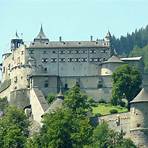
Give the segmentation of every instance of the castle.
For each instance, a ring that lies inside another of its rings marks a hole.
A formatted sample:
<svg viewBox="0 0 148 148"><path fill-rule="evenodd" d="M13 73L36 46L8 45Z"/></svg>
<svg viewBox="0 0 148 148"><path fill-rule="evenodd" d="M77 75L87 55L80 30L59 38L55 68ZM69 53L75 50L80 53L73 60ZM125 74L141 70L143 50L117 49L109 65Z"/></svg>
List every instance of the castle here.
<svg viewBox="0 0 148 148"><path fill-rule="evenodd" d="M31 109L32 118L39 123L41 122L41 116L50 108L45 99L49 92L50 93L58 93L60 89L63 91L65 91L73 86L77 83L79 84L81 90L85 92L89 96L93 97L97 102L99 99L103 99L109 101L111 95L112 81L111 77L116 68L126 63L136 66L142 73L144 78L147 76L143 74L143 66L142 57L119 58L113 54L114 52L110 45L110 41L111 35L109 31L103 40L93 40L93 37L91 35L90 41L63 41L61 37L59 37L59 41L50 41L45 35L41 26L39 33L29 45L26 45L23 40L16 36L16 38L11 40L11 52L3 54L2 71L2 78L0 88L0 97L7 97L10 104L14 104L19 107L27 111ZM148 99L146 95L145 100L138 103L132 102L132 109L135 114L135 107L140 117L133 114L131 119L134 124L138 124L139 120L143 119L143 123L137 128L136 125L132 125L134 134L142 130L146 131L148 126L147 125L147 115L143 110L141 115L141 105L146 104ZM126 113L122 115L129 119L131 115L130 113ZM100 118L103 120L108 120L109 116ZM147 81L144 81L143 85L148 85ZM142 137L140 138L146 137L142 134L137 133ZM121 128L123 126L119 125L117 129ZM119 117L116 119L121 120ZM143 106L146 108L146 105ZM129 120L125 121L129 122ZM146 143L143 139L144 143Z"/></svg>

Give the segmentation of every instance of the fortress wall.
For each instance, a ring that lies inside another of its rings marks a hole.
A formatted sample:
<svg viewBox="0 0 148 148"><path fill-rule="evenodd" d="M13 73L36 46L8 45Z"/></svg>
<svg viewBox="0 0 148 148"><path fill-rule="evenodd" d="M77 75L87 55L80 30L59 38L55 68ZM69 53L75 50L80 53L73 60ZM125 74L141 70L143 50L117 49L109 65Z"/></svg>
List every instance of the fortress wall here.
<svg viewBox="0 0 148 148"><path fill-rule="evenodd" d="M46 96L50 93L54 93L57 94L59 86L58 85L58 77L56 76L32 76L32 86L33 86L37 87L36 86L43 92L44 96Z"/></svg>
<svg viewBox="0 0 148 148"><path fill-rule="evenodd" d="M22 89L29 88L29 76L31 72L31 68L27 67L29 66L24 65L20 65L18 66L17 66L14 68L13 69L11 72L10 76L11 78L11 85L12 83L11 87L12 92L13 91L17 89Z"/></svg>
<svg viewBox="0 0 148 148"><path fill-rule="evenodd" d="M103 65L102 63L101 74L102 76L107 75L112 75L115 70L120 66L126 63L104 63Z"/></svg>
<svg viewBox="0 0 148 148"><path fill-rule="evenodd" d="M27 106L30 105L30 102L29 89L18 89L20 90L16 90L8 93L10 93L10 104L13 105L17 106L18 108L22 108L22 109Z"/></svg>
<svg viewBox="0 0 148 148"><path fill-rule="evenodd" d="M73 87L76 83L77 82L79 83L81 90L82 91L84 92L89 96L94 98L94 100L99 101L101 99L103 99L107 101L110 101L111 95L111 88L107 86L110 86L111 84L111 76L106 76L102 78L98 76L84 76L82 77L60 77L60 80L62 84L62 87L63 91L66 83L68 87L69 88ZM102 87L98 86L98 84L103 86Z"/></svg>
<svg viewBox="0 0 148 148"><path fill-rule="evenodd" d="M130 138L130 112L125 113L115 114L103 116L98 118L98 122L100 123L104 121L108 123L110 128L118 132L120 132L122 130L127 134L124 136Z"/></svg>
<svg viewBox="0 0 148 148"><path fill-rule="evenodd" d="M13 64L12 55L11 53L9 56L5 57L2 63L3 66L2 71L2 81L1 79L2 83L6 80L9 79L10 79L10 70L13 65L11 64Z"/></svg>
<svg viewBox="0 0 148 148"><path fill-rule="evenodd" d="M47 103L41 90L37 88L32 88L30 91L30 102L32 110L33 119L39 123L40 125L41 123L42 118L41 117L45 112L48 108L49 107Z"/></svg>
<svg viewBox="0 0 148 148"><path fill-rule="evenodd" d="M0 98L7 97L8 101L10 101L10 85L8 88L1 92L0 93Z"/></svg>

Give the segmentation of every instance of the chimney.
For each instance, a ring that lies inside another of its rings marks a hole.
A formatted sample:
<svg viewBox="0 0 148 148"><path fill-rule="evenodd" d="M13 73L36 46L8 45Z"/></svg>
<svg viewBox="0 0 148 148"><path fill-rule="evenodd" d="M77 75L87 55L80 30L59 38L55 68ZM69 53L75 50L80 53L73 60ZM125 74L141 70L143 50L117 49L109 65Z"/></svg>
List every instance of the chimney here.
<svg viewBox="0 0 148 148"><path fill-rule="evenodd" d="M90 41L93 41L93 36L90 36Z"/></svg>
<svg viewBox="0 0 148 148"><path fill-rule="evenodd" d="M60 43L62 41L62 37L60 35L59 39Z"/></svg>

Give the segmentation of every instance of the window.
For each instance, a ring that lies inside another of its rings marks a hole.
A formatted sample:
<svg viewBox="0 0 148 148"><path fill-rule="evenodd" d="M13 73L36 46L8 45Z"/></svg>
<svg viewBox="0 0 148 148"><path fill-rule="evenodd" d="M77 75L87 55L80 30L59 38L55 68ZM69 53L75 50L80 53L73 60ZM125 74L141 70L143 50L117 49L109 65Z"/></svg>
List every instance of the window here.
<svg viewBox="0 0 148 148"><path fill-rule="evenodd" d="M52 51L53 54L56 54L56 51Z"/></svg>
<svg viewBox="0 0 148 148"><path fill-rule="evenodd" d="M3 73L5 73L5 67L3 67Z"/></svg>
<svg viewBox="0 0 148 148"><path fill-rule="evenodd" d="M71 54L71 50L68 50L67 53L70 54Z"/></svg>
<svg viewBox="0 0 148 148"><path fill-rule="evenodd" d="M44 70L44 72L47 72L47 67L45 67Z"/></svg>
<svg viewBox="0 0 148 148"><path fill-rule="evenodd" d="M51 62L57 62L57 58L51 58Z"/></svg>
<svg viewBox="0 0 148 148"><path fill-rule="evenodd" d="M68 62L73 62L75 60L72 58L68 58Z"/></svg>
<svg viewBox="0 0 148 148"><path fill-rule="evenodd" d="M25 54L24 53L24 51L21 51L21 55Z"/></svg>
<svg viewBox="0 0 148 148"><path fill-rule="evenodd" d="M42 58L42 62L45 63L49 62L48 61L48 58Z"/></svg>
<svg viewBox="0 0 148 148"><path fill-rule="evenodd" d="M14 82L17 83L17 76L14 77Z"/></svg>
<svg viewBox="0 0 148 148"><path fill-rule="evenodd" d="M20 57L18 57L17 60L17 64L20 64Z"/></svg>
<svg viewBox="0 0 148 148"><path fill-rule="evenodd" d="M62 50L58 52L61 54L65 54L65 52L66 51Z"/></svg>
<svg viewBox="0 0 148 148"><path fill-rule="evenodd" d="M48 84L48 80L46 80L44 84L44 86L46 89L49 85Z"/></svg>
<svg viewBox="0 0 148 148"><path fill-rule="evenodd" d="M79 62L80 61L79 58L75 58L75 62Z"/></svg>
<svg viewBox="0 0 148 148"><path fill-rule="evenodd" d="M30 50L29 54L30 52L30 54L34 54L34 50Z"/></svg>
<svg viewBox="0 0 148 148"><path fill-rule="evenodd" d="M92 54L97 52L93 49L91 49L90 52Z"/></svg>
<svg viewBox="0 0 148 148"><path fill-rule="evenodd" d="M79 54L79 51L77 50L75 50L75 54Z"/></svg>
<svg viewBox="0 0 148 148"><path fill-rule="evenodd" d="M10 70L10 63L8 66L8 70Z"/></svg>
<svg viewBox="0 0 148 148"><path fill-rule="evenodd" d="M68 88L68 84L66 83L64 87L65 90L69 89Z"/></svg>
<svg viewBox="0 0 148 148"><path fill-rule="evenodd" d="M86 54L87 52L87 50L81 50L82 55L83 54Z"/></svg>
<svg viewBox="0 0 148 148"><path fill-rule="evenodd" d="M87 58L82 58L81 61L83 62L87 62Z"/></svg>
<svg viewBox="0 0 148 148"><path fill-rule="evenodd" d="M59 62L65 62L65 58L61 58L60 57Z"/></svg>
<svg viewBox="0 0 148 148"><path fill-rule="evenodd" d="M101 50L102 53L105 53L106 51L106 49Z"/></svg>

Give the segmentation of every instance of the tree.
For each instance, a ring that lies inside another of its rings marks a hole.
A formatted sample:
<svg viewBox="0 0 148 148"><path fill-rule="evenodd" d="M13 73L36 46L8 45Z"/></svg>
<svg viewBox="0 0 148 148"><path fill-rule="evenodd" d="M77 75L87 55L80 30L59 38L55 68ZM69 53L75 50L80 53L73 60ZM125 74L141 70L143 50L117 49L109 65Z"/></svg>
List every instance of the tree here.
<svg viewBox="0 0 148 148"><path fill-rule="evenodd" d="M86 145L90 144L92 139L93 127L90 122L90 118L87 116L87 112L89 111L91 107L86 95L83 95L80 91L80 87L76 86L69 90L65 96L64 102L62 108L53 113L47 114L44 116L43 125L42 127L39 135L35 135L34 138L27 143L27 147L35 147L36 144L38 147L63 148L74 148L78 147L81 148L85 145Z"/></svg>
<svg viewBox="0 0 148 148"><path fill-rule="evenodd" d="M55 100L56 96L53 94L49 93L46 99L48 103L49 104L50 104Z"/></svg>
<svg viewBox="0 0 148 148"><path fill-rule="evenodd" d="M6 97L2 98L0 98L0 111L4 112L4 111L8 105L8 102Z"/></svg>
<svg viewBox="0 0 148 148"><path fill-rule="evenodd" d="M19 148L23 148L24 146L29 133L28 130L29 122L27 118L22 110L18 109L15 107L9 106L6 110L5 114L0 120L0 147L5 148L12 147Z"/></svg>
<svg viewBox="0 0 148 148"><path fill-rule="evenodd" d="M111 101L113 105L117 105L122 103L122 99L127 99L128 103L138 94L141 89L142 79L142 77L139 71L134 67L128 66L130 65L125 64L118 68L116 70L113 74L112 76L113 80L112 96L112 100Z"/></svg>
<svg viewBox="0 0 148 148"><path fill-rule="evenodd" d="M128 147L132 148L136 148L136 147L133 142L129 139L126 139L122 136L126 135L122 132L124 131L118 132L116 132L110 129L109 128L107 123L105 122L102 123L95 128L93 135L93 143L90 147L96 148L100 147L98 148L128 148Z"/></svg>

